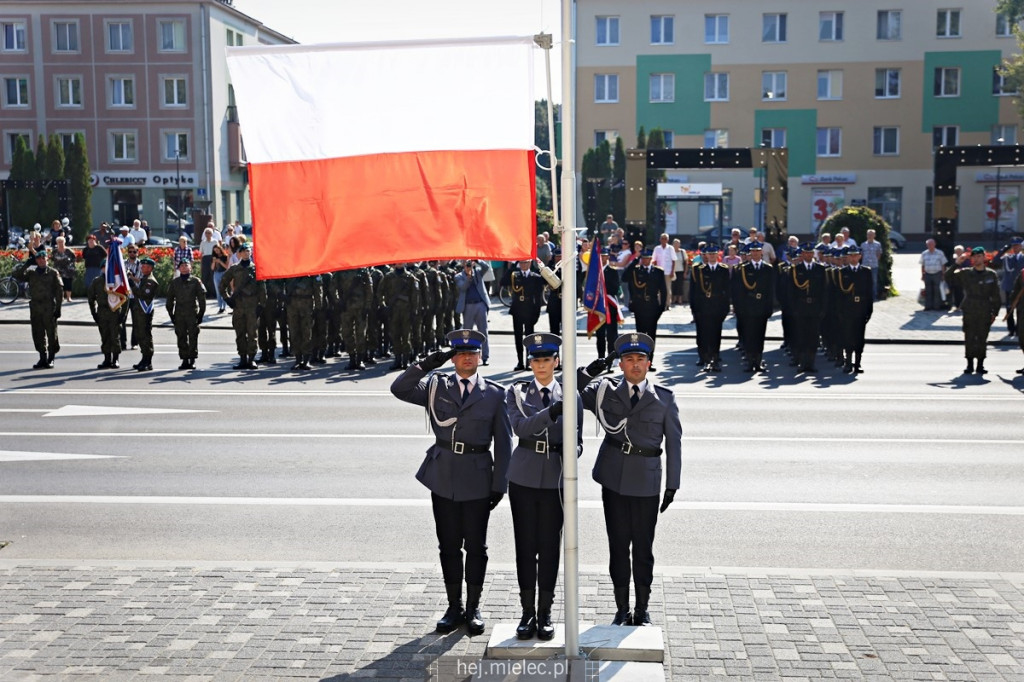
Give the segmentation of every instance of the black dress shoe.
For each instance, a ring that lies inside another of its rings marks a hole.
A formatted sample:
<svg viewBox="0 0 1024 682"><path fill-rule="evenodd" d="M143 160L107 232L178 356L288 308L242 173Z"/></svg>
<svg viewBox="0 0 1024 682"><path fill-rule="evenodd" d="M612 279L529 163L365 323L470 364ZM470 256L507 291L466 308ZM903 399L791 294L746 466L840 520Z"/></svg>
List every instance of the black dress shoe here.
<svg viewBox="0 0 1024 682"><path fill-rule="evenodd" d="M465 621L465 615L461 606L449 606L442 618L437 621L436 626L436 631L443 634L447 634L453 631L462 625Z"/></svg>
<svg viewBox="0 0 1024 682"><path fill-rule="evenodd" d="M467 630L470 635L479 635L484 633L485 629L485 622L482 617L478 608L475 608L471 611L467 609L466 614L466 622Z"/></svg>
<svg viewBox="0 0 1024 682"><path fill-rule="evenodd" d="M1016 373L1019 374L1024 375L1024 368L1023 368L1016 370Z"/></svg>
<svg viewBox="0 0 1024 682"><path fill-rule="evenodd" d="M190 368L189 365L189 361L186 359L181 361L181 363L178 368L180 370L186 370Z"/></svg>
<svg viewBox="0 0 1024 682"><path fill-rule="evenodd" d="M542 611L538 613L537 626L537 638L543 641L549 641L554 638L555 629L551 621L550 611L544 612Z"/></svg>
<svg viewBox="0 0 1024 682"><path fill-rule="evenodd" d="M650 626L652 623L648 611L645 609L636 608L632 615L632 626Z"/></svg>
<svg viewBox="0 0 1024 682"><path fill-rule="evenodd" d="M522 640L532 639L537 633L537 619L533 610L524 611L520 621L516 629L516 633L517 639Z"/></svg>
<svg viewBox="0 0 1024 682"><path fill-rule="evenodd" d="M722 370L721 362L718 360L713 360L711 364L712 371L715 372L721 372Z"/></svg>
<svg viewBox="0 0 1024 682"><path fill-rule="evenodd" d="M514 371L516 372L525 371L525 367L522 363L518 363L513 370Z"/></svg>
<svg viewBox="0 0 1024 682"><path fill-rule="evenodd" d="M973 365L969 365L963 370L963 374L973 374L974 370Z"/></svg>
<svg viewBox="0 0 1024 682"><path fill-rule="evenodd" d="M632 619L632 615L629 609L619 609L615 614L612 625L623 626L628 626L633 625Z"/></svg>

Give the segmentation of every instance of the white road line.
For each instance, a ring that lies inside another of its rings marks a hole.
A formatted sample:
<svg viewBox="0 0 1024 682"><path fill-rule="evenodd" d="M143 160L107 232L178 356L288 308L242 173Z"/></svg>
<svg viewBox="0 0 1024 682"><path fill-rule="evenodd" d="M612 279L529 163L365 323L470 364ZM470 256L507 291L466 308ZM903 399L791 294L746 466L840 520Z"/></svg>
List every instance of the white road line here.
<svg viewBox="0 0 1024 682"><path fill-rule="evenodd" d="M0 462L29 461L49 461L68 460L91 459L122 458L122 456L108 455L78 454L47 453L41 452L8 451L0 451Z"/></svg>
<svg viewBox="0 0 1024 682"><path fill-rule="evenodd" d="M881 443L893 446L904 444L926 444L941 445L945 444L1010 445L1016 446L1024 445L1024 439L965 439L935 438L871 438L853 437L847 438L814 436L810 437L744 436L725 435L721 436L702 436L686 435L685 441L732 442L754 442L789 443L800 442L823 443ZM433 435L407 434L389 434L287 433L233 433L213 432L209 433L191 432L145 432L145 438L183 438L262 439L325 439L329 440L362 439L387 440L405 439L434 440ZM134 432L13 432L0 432L0 437L16 437L57 438L76 437L113 438L139 438L141 434ZM602 436L588 437L584 440L603 440Z"/></svg>
<svg viewBox="0 0 1024 682"><path fill-rule="evenodd" d="M91 504L158 505L247 506L318 506L341 507L428 507L431 503L429 499L419 498L394 499L380 498L309 498L145 496L75 495L0 495L0 504ZM758 512L831 513L858 514L911 514L1024 516L1024 507L967 505L855 504L760 502L688 502L678 500L668 509L678 511ZM602 502L598 500L581 500L578 507L586 509L602 509Z"/></svg>

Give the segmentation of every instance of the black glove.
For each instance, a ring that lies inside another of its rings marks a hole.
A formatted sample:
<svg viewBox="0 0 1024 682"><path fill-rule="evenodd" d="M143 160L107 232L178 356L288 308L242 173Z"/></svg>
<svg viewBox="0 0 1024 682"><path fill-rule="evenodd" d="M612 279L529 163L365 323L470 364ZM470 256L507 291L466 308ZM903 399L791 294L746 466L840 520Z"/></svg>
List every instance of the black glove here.
<svg viewBox="0 0 1024 682"><path fill-rule="evenodd" d="M228 296L223 298L226 304L232 308L236 307L235 306L235 300L234 296Z"/></svg>
<svg viewBox="0 0 1024 682"><path fill-rule="evenodd" d="M505 494L498 492L491 492L490 496L489 509L494 510L502 500Z"/></svg>
<svg viewBox="0 0 1024 682"><path fill-rule="evenodd" d="M614 360L614 356L610 355L607 357L598 359L593 361L586 367L586 371L591 377L595 377L602 373L609 368Z"/></svg>
<svg viewBox="0 0 1024 682"><path fill-rule="evenodd" d="M672 489L666 489L664 494L662 503L660 507L660 513L663 513L670 505L673 502L676 490Z"/></svg>
<svg viewBox="0 0 1024 682"><path fill-rule="evenodd" d="M563 410L563 400L557 400L551 404L549 408L549 415L553 422L555 420L562 416Z"/></svg>
<svg viewBox="0 0 1024 682"><path fill-rule="evenodd" d="M421 369L428 372L439 368L444 365L447 361L455 355L455 349L448 349L432 353L418 363Z"/></svg>

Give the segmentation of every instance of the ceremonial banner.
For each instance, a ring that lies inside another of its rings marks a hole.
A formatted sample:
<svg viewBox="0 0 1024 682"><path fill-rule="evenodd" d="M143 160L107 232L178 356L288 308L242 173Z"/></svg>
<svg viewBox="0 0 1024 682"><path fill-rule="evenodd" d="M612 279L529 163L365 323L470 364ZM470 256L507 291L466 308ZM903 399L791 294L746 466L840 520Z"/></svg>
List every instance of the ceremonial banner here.
<svg viewBox="0 0 1024 682"><path fill-rule="evenodd" d="M509 261L535 257L533 37L463 40L459 41L299 46L258 46L227 49L227 57L248 163L253 219L254 259L261 278L296 276L385 263L469 257Z"/></svg>
<svg viewBox="0 0 1024 682"><path fill-rule="evenodd" d="M127 302L131 295L126 268L121 249L122 239L112 238L108 246L108 251L105 269L105 286L107 293L108 304L112 311L116 311Z"/></svg>
<svg viewBox="0 0 1024 682"><path fill-rule="evenodd" d="M607 294L601 258L600 239L595 237L590 255L584 289L583 300L585 308L588 312L587 319L587 335L589 339L612 315L621 323L622 318L615 300Z"/></svg>

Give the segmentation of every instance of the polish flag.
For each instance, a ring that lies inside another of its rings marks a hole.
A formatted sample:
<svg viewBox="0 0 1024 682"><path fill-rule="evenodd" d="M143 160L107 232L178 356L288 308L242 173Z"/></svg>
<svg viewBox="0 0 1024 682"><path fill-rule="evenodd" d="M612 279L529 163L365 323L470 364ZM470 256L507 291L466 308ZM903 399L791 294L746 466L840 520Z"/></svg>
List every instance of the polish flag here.
<svg viewBox="0 0 1024 682"><path fill-rule="evenodd" d="M536 257L533 68L534 46L532 36L457 41L298 46L258 46L227 49L227 57L248 163L253 223L254 259L261 279L305 275L386 263L468 257L509 261Z"/></svg>

